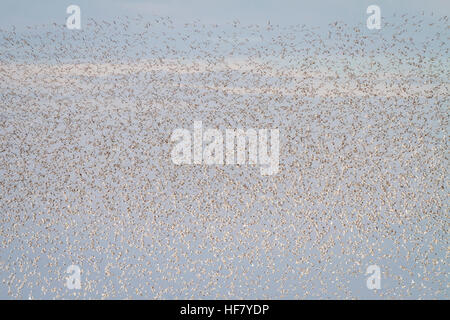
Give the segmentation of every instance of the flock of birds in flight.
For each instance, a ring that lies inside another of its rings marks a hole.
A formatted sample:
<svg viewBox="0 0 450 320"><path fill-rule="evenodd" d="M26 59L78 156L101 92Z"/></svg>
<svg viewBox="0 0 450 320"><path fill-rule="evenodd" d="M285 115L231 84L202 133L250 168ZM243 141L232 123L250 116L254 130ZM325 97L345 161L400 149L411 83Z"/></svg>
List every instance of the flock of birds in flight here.
<svg viewBox="0 0 450 320"><path fill-rule="evenodd" d="M448 217L447 142L449 74L448 17L420 15L385 18L382 30L373 31L336 21L326 29L306 26L246 25L238 21L223 25L206 25L198 21L180 25L167 18L122 17L111 21L88 20L81 31L68 30L57 24L0 30L0 295L4 298L317 298L448 298ZM261 176L256 166L173 165L170 155L172 130L191 127L197 119L212 128L278 128L280 132L280 170L276 176ZM367 290L365 270L370 265L378 265L382 272L382 290ZM81 267L81 290L71 290L65 286L69 264Z"/></svg>

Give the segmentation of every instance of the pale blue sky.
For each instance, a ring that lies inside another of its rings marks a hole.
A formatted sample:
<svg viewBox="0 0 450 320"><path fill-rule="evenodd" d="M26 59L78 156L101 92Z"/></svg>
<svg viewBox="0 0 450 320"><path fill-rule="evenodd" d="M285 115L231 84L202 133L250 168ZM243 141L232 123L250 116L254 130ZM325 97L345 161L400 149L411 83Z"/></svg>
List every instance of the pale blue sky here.
<svg viewBox="0 0 450 320"><path fill-rule="evenodd" d="M229 22L237 19L246 24L271 22L277 24L302 24L324 26L331 22L339 20L347 23L364 22L367 18L365 11L368 5L376 4L381 7L382 15L389 16L395 13L399 15L406 13L411 14L419 13L423 11L427 13L433 12L440 15L448 15L450 11L450 0L429 0L425 3L420 0L324 0L317 1L271 0L252 0L248 1L236 0L219 1L215 0L75 0L43 0L39 1L23 0L1 0L0 5L0 27L5 28L13 25L19 29L27 25L44 24L56 22L64 23L67 16L65 11L68 5L73 4L80 5L84 18L107 19L124 15L134 16L138 14L145 16L151 16L158 15L169 16L179 22L188 22L198 19L206 23L220 23Z"/></svg>

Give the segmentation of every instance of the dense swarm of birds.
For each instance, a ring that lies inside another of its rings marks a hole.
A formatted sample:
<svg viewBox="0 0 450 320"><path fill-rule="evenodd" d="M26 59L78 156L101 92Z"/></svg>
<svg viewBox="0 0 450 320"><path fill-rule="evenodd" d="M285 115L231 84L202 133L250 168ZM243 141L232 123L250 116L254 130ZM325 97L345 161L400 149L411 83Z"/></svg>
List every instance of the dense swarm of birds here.
<svg viewBox="0 0 450 320"><path fill-rule="evenodd" d="M304 25L282 26L273 24L247 25L237 20L229 24L177 23L168 18L122 17L109 21L88 20L81 30L69 30L61 23L0 31L0 294L2 298L151 298L156 299L179 298L448 298L448 156L449 24L446 16L420 14L396 16L383 20L382 30L368 30L362 22L353 26L338 21L323 29ZM280 171L274 176L260 176L258 166L178 165L172 164L170 134L177 128L192 128L195 119L212 128L278 128L280 132ZM365 269L370 265L379 265L382 277L380 290L367 290ZM81 267L81 290L70 290L66 284L68 265Z"/></svg>

